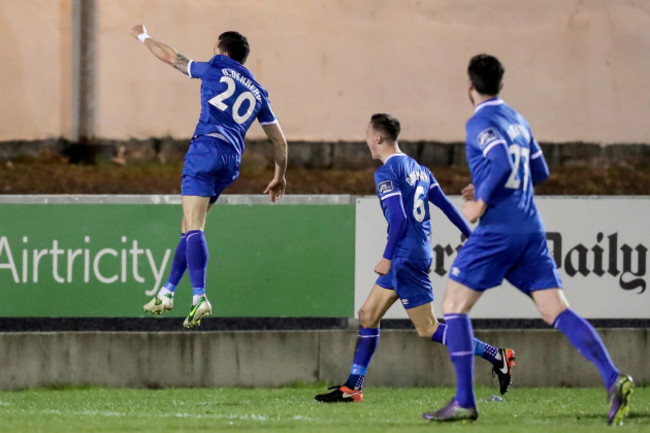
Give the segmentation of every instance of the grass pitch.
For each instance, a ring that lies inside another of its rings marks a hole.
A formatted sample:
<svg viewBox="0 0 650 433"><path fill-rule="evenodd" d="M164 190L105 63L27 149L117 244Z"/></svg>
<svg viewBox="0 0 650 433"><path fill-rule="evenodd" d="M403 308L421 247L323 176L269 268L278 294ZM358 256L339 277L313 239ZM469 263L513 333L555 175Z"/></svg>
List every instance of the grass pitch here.
<svg viewBox="0 0 650 433"><path fill-rule="evenodd" d="M491 402L488 397L496 391L492 388L477 388L477 394L480 416L476 423L440 424L423 421L421 414L444 405L453 393L451 388L367 388L362 404L322 404L313 400L314 395L324 391L326 387L309 385L272 389L250 389L232 388L145 390L94 388L39 389L16 392L0 392L0 431L5 432L179 432L227 431L248 432L409 432L422 431L531 432L585 432L612 431L606 424L607 406L604 389L514 388L504 398L504 402ZM650 387L638 387L632 395L631 411L622 429L629 432L650 432Z"/></svg>

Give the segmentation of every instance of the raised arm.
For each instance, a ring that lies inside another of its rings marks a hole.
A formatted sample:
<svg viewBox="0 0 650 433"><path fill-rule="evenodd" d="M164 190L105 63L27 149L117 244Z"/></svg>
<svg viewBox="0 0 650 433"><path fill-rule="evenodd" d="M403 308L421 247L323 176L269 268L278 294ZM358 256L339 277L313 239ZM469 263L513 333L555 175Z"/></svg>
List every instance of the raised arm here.
<svg viewBox="0 0 650 433"><path fill-rule="evenodd" d="M288 156L288 144L278 121L274 123L261 126L265 133L274 146L274 153L275 171L274 176L263 192L268 195L273 203L283 195L286 187L286 180L285 176L286 172Z"/></svg>
<svg viewBox="0 0 650 433"><path fill-rule="evenodd" d="M189 59L182 54L178 53L174 48L164 43L152 39L148 34L144 25L136 25L131 29L130 33L137 39L144 43L144 44L153 55L165 63L170 65L174 68L187 75L189 75L188 69Z"/></svg>

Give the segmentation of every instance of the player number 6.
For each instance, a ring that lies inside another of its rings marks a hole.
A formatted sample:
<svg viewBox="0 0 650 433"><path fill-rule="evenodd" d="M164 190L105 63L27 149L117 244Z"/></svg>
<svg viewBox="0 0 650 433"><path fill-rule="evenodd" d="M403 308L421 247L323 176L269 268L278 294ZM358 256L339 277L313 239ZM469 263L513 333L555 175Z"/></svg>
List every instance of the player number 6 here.
<svg viewBox="0 0 650 433"><path fill-rule="evenodd" d="M425 193L423 186L418 186L415 191L414 202L413 215L417 222L421 222L424 220L426 213L425 204L423 200Z"/></svg>

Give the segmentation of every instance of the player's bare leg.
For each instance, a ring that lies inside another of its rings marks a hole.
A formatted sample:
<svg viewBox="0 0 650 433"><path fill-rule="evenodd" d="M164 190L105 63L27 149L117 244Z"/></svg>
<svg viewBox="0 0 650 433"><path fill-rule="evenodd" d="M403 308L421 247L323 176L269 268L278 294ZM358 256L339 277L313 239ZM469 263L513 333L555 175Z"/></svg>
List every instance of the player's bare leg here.
<svg viewBox="0 0 650 433"><path fill-rule="evenodd" d="M358 312L360 325L365 328L375 328L379 327L380 322L389 308L398 300L397 294L392 290L381 287L375 284L372 289L366 300Z"/></svg>
<svg viewBox="0 0 650 433"><path fill-rule="evenodd" d="M414 325L419 336L425 338L431 339L440 325L433 311L433 303L428 303L412 308L406 310L407 314Z"/></svg>
<svg viewBox="0 0 650 433"><path fill-rule="evenodd" d="M628 375L620 373L614 365L601 339L591 324L571 310L562 290L558 288L533 291L532 296L534 301L544 320L565 334L573 346L588 360L598 368L608 393L607 397L610 404L610 410L608 416L608 424L621 425L624 417L629 412L628 401L629 397L633 390L634 384L633 379Z"/></svg>
<svg viewBox="0 0 650 433"><path fill-rule="evenodd" d="M212 313L212 307L205 294L205 279L208 257L208 249L204 234L205 221L210 203L210 197L192 196L183 195L182 198L184 220L187 236L187 263L193 290L193 298L191 310L184 322L183 326L187 328L191 328L199 326L202 318Z"/></svg>
<svg viewBox="0 0 650 433"><path fill-rule="evenodd" d="M379 324L388 309L397 301L398 297L395 291L383 288L375 284L359 312L360 329L355 350L354 358L349 377L345 384L329 387L330 392L316 395L315 399L320 402L327 403L350 402L363 402L362 387L367 368L377 346L379 338Z"/></svg>

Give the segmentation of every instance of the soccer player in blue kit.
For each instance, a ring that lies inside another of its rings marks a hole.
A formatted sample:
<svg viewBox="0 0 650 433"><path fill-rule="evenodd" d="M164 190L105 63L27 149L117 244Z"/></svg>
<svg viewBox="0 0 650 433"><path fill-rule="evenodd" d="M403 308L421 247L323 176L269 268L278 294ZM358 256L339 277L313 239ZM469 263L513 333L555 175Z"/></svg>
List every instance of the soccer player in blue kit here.
<svg viewBox="0 0 650 433"><path fill-rule="evenodd" d="M244 145L244 136L254 121L258 120L267 136L274 145L275 174L264 192L274 202L283 195L286 184L285 175L287 163L287 143L276 117L271 109L267 91L255 80L251 72L243 66L251 50L246 37L237 32L222 32L214 49L215 54L208 62L196 62L187 58L168 45L150 38L142 24L131 29L131 34L142 42L154 56L191 78L201 79L201 114L186 156L183 169L181 190L183 214L180 239L174 257L169 279L156 296L143 307L146 312L157 314L172 309L175 289L184 274L188 269L193 291L192 307L183 324L187 329L200 325L201 319L212 313L212 307L205 294L206 272L208 260L208 251L204 230L207 213L217 200L222 191L237 179Z"/></svg>
<svg viewBox="0 0 650 433"><path fill-rule="evenodd" d="M463 215L472 223L480 218L480 223L461 249L452 266L442 305L447 328L449 353L456 370L457 392L447 405L435 412L423 414L424 418L441 421L472 420L478 418L473 385L474 353L472 349L473 332L468 314L483 292L500 284L504 278L532 299L544 320L565 334L573 346L599 369L611 404L607 424L620 424L628 409L628 398L633 388L632 377L618 372L595 329L585 320L570 309L562 290L562 286L556 266L548 250L544 227L533 200L533 186L549 178L549 172L541 148L533 136L526 120L497 96L502 88L503 67L496 57L482 54L472 58L468 66L470 100L475 107L475 115L467 122L466 154L473 182L461 192L465 200Z"/></svg>
<svg viewBox="0 0 650 433"><path fill-rule="evenodd" d="M433 255L430 240L431 225L428 202L432 203L442 210L452 223L466 236L470 236L470 229L467 223L447 198L429 169L420 165L412 158L401 152L397 141L401 129L399 121L389 114L377 113L372 116L366 131L366 142L373 158L382 161L383 165L375 171L376 191L388 225L388 240L381 260L374 269L379 276L366 301L359 311L360 330L350 374L345 384L331 387L329 392L315 396L316 401L327 403L363 401L362 387L368 366L378 344L380 321L390 307L400 298L419 336L443 344L449 344L445 325L438 322L432 310L433 293L429 273ZM500 392L504 395L511 383L511 372L516 354L510 348L497 348L474 338L472 351L490 362L499 380Z"/></svg>

